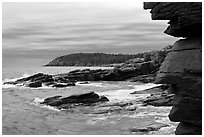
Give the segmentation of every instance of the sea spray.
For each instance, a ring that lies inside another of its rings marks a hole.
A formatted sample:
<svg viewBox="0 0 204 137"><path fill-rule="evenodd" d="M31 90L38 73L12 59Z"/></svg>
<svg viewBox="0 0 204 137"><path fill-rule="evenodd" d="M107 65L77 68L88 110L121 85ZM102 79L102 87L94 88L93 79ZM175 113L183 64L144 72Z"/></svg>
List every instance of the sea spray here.
<svg viewBox="0 0 204 137"><path fill-rule="evenodd" d="M41 98L35 97L31 104L32 104L38 107L45 108L51 110L58 111L59 113L60 110L54 107L48 105L40 104L41 103L45 100L45 98Z"/></svg>
<svg viewBox="0 0 204 137"><path fill-rule="evenodd" d="M137 101L138 100L143 99L149 96L151 94L139 94L131 95L130 93L134 92L135 91L143 90L155 87L160 85L162 84L157 84L149 83L147 84L135 85L130 89L123 89L113 90L109 90L105 92L97 92L97 94L107 96L111 103L112 102L116 102L129 101L133 100Z"/></svg>

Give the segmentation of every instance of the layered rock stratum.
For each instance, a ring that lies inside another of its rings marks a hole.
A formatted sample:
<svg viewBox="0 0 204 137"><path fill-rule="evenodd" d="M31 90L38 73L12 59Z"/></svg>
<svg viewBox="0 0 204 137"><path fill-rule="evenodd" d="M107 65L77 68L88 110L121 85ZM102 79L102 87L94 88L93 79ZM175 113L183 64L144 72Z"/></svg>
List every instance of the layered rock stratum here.
<svg viewBox="0 0 204 137"><path fill-rule="evenodd" d="M175 134L180 135L195 134L199 135L202 134L202 3L200 2L144 2L144 9L151 9L150 13L151 13L153 20L170 20L167 29L163 32L169 35L176 37L183 37L175 42L171 51L166 57L160 68L158 73L156 79L155 83L160 84L170 84L168 91L175 94L173 102L173 106L171 112L170 110L169 118L171 121L180 122L176 129Z"/></svg>

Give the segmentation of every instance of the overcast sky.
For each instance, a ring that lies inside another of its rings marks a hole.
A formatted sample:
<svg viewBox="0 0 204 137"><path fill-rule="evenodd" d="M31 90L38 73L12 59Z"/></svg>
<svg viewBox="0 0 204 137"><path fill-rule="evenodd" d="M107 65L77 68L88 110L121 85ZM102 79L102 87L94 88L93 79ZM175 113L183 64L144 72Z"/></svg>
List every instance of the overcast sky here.
<svg viewBox="0 0 204 137"><path fill-rule="evenodd" d="M167 21L151 21L151 15L148 10L143 10L143 2L127 3L85 3L79 2L75 3L71 2L61 3L60 2L54 3L53 2L27 3L20 2L16 3L2 3L3 33L2 45L3 51L3 67L7 67L12 65L21 66L40 66L47 63L55 57L71 53L82 52L93 52L116 53L128 53L130 54L160 49L170 44L174 44L175 38L164 34L163 32L167 26Z"/></svg>

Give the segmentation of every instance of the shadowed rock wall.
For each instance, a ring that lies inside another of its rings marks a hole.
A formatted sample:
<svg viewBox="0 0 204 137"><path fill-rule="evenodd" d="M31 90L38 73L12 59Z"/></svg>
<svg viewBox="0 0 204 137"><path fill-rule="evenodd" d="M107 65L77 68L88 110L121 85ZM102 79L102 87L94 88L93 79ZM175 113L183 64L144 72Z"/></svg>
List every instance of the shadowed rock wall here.
<svg viewBox="0 0 204 137"><path fill-rule="evenodd" d="M171 121L180 122L174 134L202 134L202 3L200 2L144 2L144 9L151 9L152 19L155 20L170 20L167 29L163 32L169 35L176 37L183 37L183 38L175 42L173 46L172 50L167 56L161 66L156 79L155 83L164 84L169 84L171 85L168 91L175 94L173 103L174 105L169 115L169 118Z"/></svg>

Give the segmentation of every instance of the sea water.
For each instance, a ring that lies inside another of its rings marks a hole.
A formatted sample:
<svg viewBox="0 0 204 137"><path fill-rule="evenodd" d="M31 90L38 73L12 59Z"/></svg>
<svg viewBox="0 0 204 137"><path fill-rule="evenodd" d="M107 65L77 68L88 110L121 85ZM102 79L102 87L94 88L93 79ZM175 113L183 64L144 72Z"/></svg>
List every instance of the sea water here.
<svg viewBox="0 0 204 137"><path fill-rule="evenodd" d="M10 85L2 85L2 130L3 134L7 134L14 135L18 134L35 135L39 134L42 135L46 135L50 134L55 135L59 134L62 135L85 135L92 134L107 135L138 134L173 134L176 124L169 121L167 117L171 107L166 107L140 106L138 103L138 107L135 111L125 112L117 112L101 114L95 114L90 112L88 107L79 107L78 111L70 112L59 110L56 108L40 104L45 98L58 95L61 95L65 97L75 94L87 93L88 92L93 91L100 95L104 95L109 98L111 104L112 103L134 101L140 100L146 98L150 94L129 94L137 90L142 90L158 86L152 83L142 84L140 83L123 81L119 82L110 82L100 81L98 82L90 82L86 84L81 84L78 82L75 86L63 88L52 88L48 87L32 88ZM88 68L86 67L35 67L31 68L3 68L2 79L3 82L32 75L40 72L48 74L53 74L66 73L73 70ZM133 132L129 129L154 123L168 123L169 126L159 129L161 130L145 133L141 133ZM87 67L90 69L108 69L103 67Z"/></svg>

